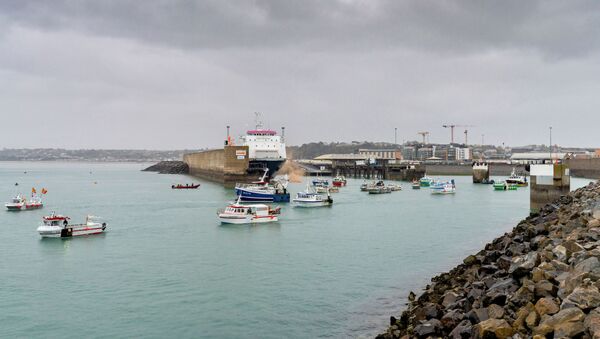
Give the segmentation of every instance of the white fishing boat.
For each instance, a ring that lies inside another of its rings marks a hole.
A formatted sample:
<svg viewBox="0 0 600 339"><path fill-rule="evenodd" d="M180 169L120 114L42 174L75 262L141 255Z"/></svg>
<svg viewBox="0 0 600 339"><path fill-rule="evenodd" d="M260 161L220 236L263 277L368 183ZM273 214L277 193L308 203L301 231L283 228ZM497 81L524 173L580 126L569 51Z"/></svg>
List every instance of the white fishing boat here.
<svg viewBox="0 0 600 339"><path fill-rule="evenodd" d="M452 179L451 181L445 182L435 182L430 186L431 194L453 194L456 192L456 188L454 180Z"/></svg>
<svg viewBox="0 0 600 339"><path fill-rule="evenodd" d="M383 194L390 193L392 192L392 188L388 186L385 185L384 181L380 180L372 183L367 186L366 191L370 194Z"/></svg>
<svg viewBox="0 0 600 339"><path fill-rule="evenodd" d="M106 223L101 223L96 221L97 217L89 215L86 218L85 223L81 224L69 224L70 217L59 215L52 213L52 215L43 217L42 225L37 228L37 232L43 237L66 238L77 236L90 235L103 233L106 228Z"/></svg>
<svg viewBox="0 0 600 339"><path fill-rule="evenodd" d="M282 208L278 207L272 210L269 205L261 204L245 205L240 203L240 198L239 196L237 202L226 207L225 209L217 211L218 220L223 224L253 224L274 222L278 221L278 216Z"/></svg>
<svg viewBox="0 0 600 339"><path fill-rule="evenodd" d="M402 186L399 184L389 184L386 186L392 190L390 191L400 191L402 190Z"/></svg>
<svg viewBox="0 0 600 339"><path fill-rule="evenodd" d="M43 203L40 197L33 193L32 196L28 201L23 195L18 194L18 195L14 197L11 201L5 204L5 207L10 211L14 211L31 210L38 209L43 207Z"/></svg>
<svg viewBox="0 0 600 339"><path fill-rule="evenodd" d="M526 176L522 175L517 175L514 167L509 178L507 178L505 182L510 185L516 185L521 187L528 186L528 184Z"/></svg>
<svg viewBox="0 0 600 339"><path fill-rule="evenodd" d="M308 185L305 191L297 193L296 197L292 200L294 204L294 206L299 207L319 207L330 206L334 203L330 195L325 196L321 194L317 193Z"/></svg>

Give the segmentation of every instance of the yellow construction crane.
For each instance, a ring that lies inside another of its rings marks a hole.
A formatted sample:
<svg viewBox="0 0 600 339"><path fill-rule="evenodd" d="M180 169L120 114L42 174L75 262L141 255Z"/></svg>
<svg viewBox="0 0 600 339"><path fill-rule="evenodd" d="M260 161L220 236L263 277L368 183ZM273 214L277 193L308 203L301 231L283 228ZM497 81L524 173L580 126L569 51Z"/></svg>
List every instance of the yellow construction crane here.
<svg viewBox="0 0 600 339"><path fill-rule="evenodd" d="M423 140L423 144L427 144L428 142L428 137L430 133L431 132L425 131L421 131L423 132L418 132L418 134L422 136Z"/></svg>
<svg viewBox="0 0 600 339"><path fill-rule="evenodd" d="M457 127L475 127L472 125L466 125L448 124L444 124L443 127L446 128L450 128L451 130L451 144L455 143L454 142L454 128Z"/></svg>

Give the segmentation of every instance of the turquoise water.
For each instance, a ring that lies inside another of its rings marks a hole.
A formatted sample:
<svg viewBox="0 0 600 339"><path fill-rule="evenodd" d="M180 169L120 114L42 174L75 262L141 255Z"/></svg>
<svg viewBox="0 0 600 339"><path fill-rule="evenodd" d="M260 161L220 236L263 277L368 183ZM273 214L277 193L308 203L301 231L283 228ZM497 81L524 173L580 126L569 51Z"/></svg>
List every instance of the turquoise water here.
<svg viewBox="0 0 600 339"><path fill-rule="evenodd" d="M184 177L141 172L142 164L0 163L0 196L7 200L19 192L28 193L32 186L48 189L44 210L0 213L0 288L2 336L55 338L108 337L306 338L371 336L385 328L390 315L399 312L409 290L419 291L432 275L451 268L491 239L511 229L528 211L529 189L495 193L490 186L470 184L470 177L457 177L457 194L453 196L431 196L427 190L412 190L406 182L403 191L385 195L369 195L358 191L362 180L353 180L334 197L334 207L318 209L295 209L284 205L280 222L256 226L218 226L215 212L234 198L232 191L204 180L199 190L170 190L171 183L199 181ZM108 224L108 232L103 235L70 239L40 239L35 230L41 218L53 210L71 216L73 222L82 221L86 214L102 215ZM573 179L572 188L587 184L589 180ZM292 184L291 191L303 189L303 184Z"/></svg>

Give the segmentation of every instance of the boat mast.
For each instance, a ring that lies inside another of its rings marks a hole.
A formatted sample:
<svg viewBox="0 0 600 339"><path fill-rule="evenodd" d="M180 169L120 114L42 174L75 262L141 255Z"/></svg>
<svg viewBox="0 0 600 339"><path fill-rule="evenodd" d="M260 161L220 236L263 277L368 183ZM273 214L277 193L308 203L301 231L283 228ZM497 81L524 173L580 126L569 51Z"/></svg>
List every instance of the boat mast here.
<svg viewBox="0 0 600 339"><path fill-rule="evenodd" d="M256 130L262 130L263 128L263 123L261 117L261 113L259 112L254 112L255 116Z"/></svg>

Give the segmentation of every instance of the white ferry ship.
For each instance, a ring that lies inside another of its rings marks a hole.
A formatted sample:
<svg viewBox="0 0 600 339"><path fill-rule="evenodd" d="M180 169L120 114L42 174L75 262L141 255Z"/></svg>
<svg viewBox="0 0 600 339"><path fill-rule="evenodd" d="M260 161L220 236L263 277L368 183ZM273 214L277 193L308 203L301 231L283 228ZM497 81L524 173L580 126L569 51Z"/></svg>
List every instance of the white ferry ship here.
<svg viewBox="0 0 600 339"><path fill-rule="evenodd" d="M246 135L241 137L242 145L248 146L249 150L248 156L250 161L249 171L262 171L267 167L269 175L274 175L286 160L286 147L283 135L278 135L276 131L264 128L261 118L261 114L256 111L256 125L255 129L247 131Z"/></svg>

